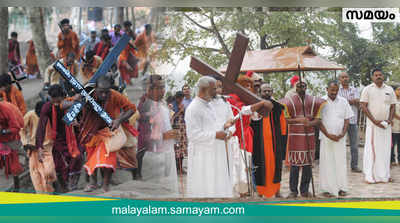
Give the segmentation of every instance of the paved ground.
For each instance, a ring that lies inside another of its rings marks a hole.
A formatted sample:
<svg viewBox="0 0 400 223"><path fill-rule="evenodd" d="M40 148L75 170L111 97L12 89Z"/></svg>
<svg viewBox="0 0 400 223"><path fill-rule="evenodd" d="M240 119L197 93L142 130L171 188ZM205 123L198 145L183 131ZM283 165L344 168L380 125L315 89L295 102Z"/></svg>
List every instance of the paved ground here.
<svg viewBox="0 0 400 223"><path fill-rule="evenodd" d="M159 185L154 184L145 179L141 181L133 181L129 172L122 170L117 170L112 179L120 184L111 187L111 192L102 195L101 189L88 194L82 191L86 183L83 171L80 183L80 190L72 192L70 194L84 194L119 197L132 198L165 198L167 191ZM372 185L364 183L363 173L351 173L349 167L350 153L348 148L347 158L348 162L349 198L400 198L400 190L398 189L400 185L400 166L396 166L391 169L391 174L395 181L394 183L380 184L374 184ZM37 80L27 80L23 82L23 92L25 97L28 102L28 107L32 108L36 100L39 100L37 95L42 87L41 81ZM143 91L140 84L137 80L132 86L127 87L127 92L131 100L136 104ZM289 193L289 173L287 167L283 171L281 187L281 193L285 198ZM6 179L2 170L0 170L0 189L4 190L9 187L12 182L12 178ZM319 169L318 162L316 162L313 169L316 193L319 195L319 176L318 178ZM363 148L359 147L359 165L362 169L362 160ZM185 188L186 176L182 176L179 180L181 185ZM25 182L26 191L32 191L33 188L29 185L29 181ZM184 198L183 190L180 186L180 194L179 198ZM277 200L275 197L267 200ZM261 198L251 198L250 199L258 200ZM249 198L240 200L249 200Z"/></svg>
<svg viewBox="0 0 400 223"><path fill-rule="evenodd" d="M400 198L400 192L398 189L400 185L400 166L394 166L391 170L391 175L395 182L392 183L368 184L364 182L364 175L361 173L352 173L350 170L350 148L348 147L347 159L348 179L348 187L349 185L348 197L357 198ZM282 178L281 189L282 194L285 198L290 192L289 187L289 172L287 168L284 171ZM313 169L315 189L316 189L316 195L320 196L319 187L319 167L318 162L316 162ZM362 170L362 165L363 147L359 147L359 166ZM312 191L310 185L310 193Z"/></svg>
<svg viewBox="0 0 400 223"><path fill-rule="evenodd" d="M394 166L391 170L391 174L395 181L394 183L378 184L366 184L362 173L352 173L348 167L348 177L349 185L348 198L400 198L400 192L398 189L400 185L400 166ZM148 187L146 180L140 181L133 181L128 178L128 181L120 185L111 187L113 191L102 195L100 190L92 194L104 196L109 196L131 198L143 198L156 197L163 198L163 190L159 188L156 192L153 186ZM283 171L281 187L281 193L285 198L289 193L289 172L287 167ZM322 198L318 188L319 186L319 167L318 162L316 162L313 169L316 193L317 197ZM359 147L360 157L359 163L361 163L360 168L362 168L362 160L363 148ZM185 188L186 175L179 179L182 180ZM350 154L348 151L348 162L347 166L349 167L350 163L349 162ZM281 199L271 198L263 200L283 200ZM179 198L184 198L183 193L181 193ZM255 200L260 200L260 198L252 198ZM86 193L79 192L79 194L84 194ZM248 198L240 200L248 200ZM310 193L311 191L311 184L310 186ZM303 198L297 198L301 200Z"/></svg>

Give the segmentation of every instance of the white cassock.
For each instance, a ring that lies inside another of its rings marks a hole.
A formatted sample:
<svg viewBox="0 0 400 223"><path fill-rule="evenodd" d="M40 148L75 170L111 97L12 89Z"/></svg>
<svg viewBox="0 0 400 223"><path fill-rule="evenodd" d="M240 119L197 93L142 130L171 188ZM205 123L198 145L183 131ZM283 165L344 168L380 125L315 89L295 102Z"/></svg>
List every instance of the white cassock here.
<svg viewBox="0 0 400 223"><path fill-rule="evenodd" d="M205 198L224 197L233 197L231 180L229 178L225 144L225 141L216 139L216 131L222 131L223 127L219 123L217 117L218 115L213 107L206 101L198 97L196 97L187 108L185 114L185 119L188 142L188 160L187 183L187 197L201 197Z"/></svg>
<svg viewBox="0 0 400 223"><path fill-rule="evenodd" d="M155 137L152 138L153 143L151 148L148 148L143 158L143 164L142 169L144 178L142 179L145 181L153 184L154 186L162 188L162 193L159 194L159 197L175 198L179 196L178 181L174 148L175 140L172 139L168 140L162 140L162 134L172 129L169 119L169 108L162 102L157 102L146 99L152 102L151 109L154 114L151 118L154 124L152 124L152 128L157 125L157 128L159 132L158 139Z"/></svg>
<svg viewBox="0 0 400 223"><path fill-rule="evenodd" d="M233 192L234 196L239 197L241 193L245 193L248 192L248 187L245 162L244 159L244 152L240 148L238 137L234 136L227 141L229 161L230 177L231 182L233 187ZM217 120L218 126L222 126L222 129L224 125L229 119L233 119L234 117L231 106L229 103L220 98L216 98L211 101L210 104L217 114ZM235 133L235 125L234 125L228 129L232 134Z"/></svg>
<svg viewBox="0 0 400 223"><path fill-rule="evenodd" d="M390 124L385 130L373 124L367 117L364 152L363 169L365 176L365 180L370 183L383 182L388 182L390 177L390 164L391 142L392 130ZM364 88L359 101L368 103L368 108L373 117L377 120L389 120L390 106L396 103L396 97L392 88L384 84L380 88L374 83Z"/></svg>
<svg viewBox="0 0 400 223"><path fill-rule="evenodd" d="M319 164L320 188L320 192L328 192L333 195L338 196L339 190L346 191L348 190L346 150L346 137L342 137L338 142L333 141L320 132L319 136L321 141L320 148L320 166ZM333 102L329 97L325 96L323 97L327 102L322 111L322 122L328 133L335 135L340 135L343 129L345 120L351 118L354 114L349 104L345 98L338 96Z"/></svg>

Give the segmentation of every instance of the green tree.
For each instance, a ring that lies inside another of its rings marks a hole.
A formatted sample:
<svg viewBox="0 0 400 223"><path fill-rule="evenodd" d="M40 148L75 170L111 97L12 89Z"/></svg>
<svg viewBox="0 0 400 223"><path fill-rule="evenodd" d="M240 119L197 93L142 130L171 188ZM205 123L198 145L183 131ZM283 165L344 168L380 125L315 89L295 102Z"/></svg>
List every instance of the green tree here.
<svg viewBox="0 0 400 223"><path fill-rule="evenodd" d="M258 7L254 8L191 8L186 10L171 8L166 10L171 24L163 29L163 46L159 58L164 62L171 62L171 55L178 55L181 59L191 56L196 56L214 67L219 68L223 65L227 64L237 31L241 32L250 37L248 50L269 49L277 47L292 47L309 45L317 52L328 52L328 59L333 60L345 66L356 85L362 83L366 85L369 81L369 71L374 67L391 67L396 61L392 59L400 53L396 50L387 51L389 47L384 46L378 41L371 41L360 37L360 31L355 24L342 22L341 8L284 8L286 9ZM290 74L263 74L276 87L276 91L280 96L287 90L286 81ZM317 78L322 84L333 77L333 72L315 72L307 75L310 79ZM192 87L200 75L190 70L184 78ZM380 39L389 40L393 37L390 33L386 35L380 34ZM320 92L326 86L322 85L313 87L313 91Z"/></svg>

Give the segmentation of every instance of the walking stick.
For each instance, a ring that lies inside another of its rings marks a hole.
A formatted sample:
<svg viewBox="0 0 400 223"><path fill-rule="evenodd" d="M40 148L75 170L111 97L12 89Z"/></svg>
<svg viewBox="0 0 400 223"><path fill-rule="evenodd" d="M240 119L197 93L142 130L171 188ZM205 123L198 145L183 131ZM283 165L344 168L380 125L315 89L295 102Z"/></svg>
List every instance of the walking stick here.
<svg viewBox="0 0 400 223"><path fill-rule="evenodd" d="M313 160L311 154L310 145L307 130L304 124L303 126L306 137L307 155L310 160L311 181L312 187L313 197L315 197L315 192L314 181L312 168L313 164ZM302 105L303 115L306 119L305 107L305 103L304 101L305 99L305 94L304 97L302 100ZM300 83L302 82L300 67L300 64L298 64L299 75ZM303 170L304 172L304 169Z"/></svg>
<svg viewBox="0 0 400 223"><path fill-rule="evenodd" d="M226 153L227 163L228 169L227 167L228 173L229 178L230 176L230 166L229 162L228 149L228 140L227 139L223 140L225 141L225 147Z"/></svg>

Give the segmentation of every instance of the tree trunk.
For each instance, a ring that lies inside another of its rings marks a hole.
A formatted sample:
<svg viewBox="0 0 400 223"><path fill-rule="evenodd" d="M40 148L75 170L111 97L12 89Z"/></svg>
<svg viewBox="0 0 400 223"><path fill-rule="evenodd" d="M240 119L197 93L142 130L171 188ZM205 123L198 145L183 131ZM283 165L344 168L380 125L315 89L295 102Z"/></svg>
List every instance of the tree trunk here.
<svg viewBox="0 0 400 223"><path fill-rule="evenodd" d="M124 20L124 8L122 7L119 7L115 8L115 23L118 24L123 24Z"/></svg>
<svg viewBox="0 0 400 223"><path fill-rule="evenodd" d="M114 13L114 9L112 8L110 8L109 12L110 18L109 16L110 26L113 26L113 21Z"/></svg>
<svg viewBox="0 0 400 223"><path fill-rule="evenodd" d="M7 73L8 71L8 7L1 7L0 10L0 28L3 32L0 36L0 70L0 74Z"/></svg>
<svg viewBox="0 0 400 223"><path fill-rule="evenodd" d="M79 7L79 12L78 27L78 33L79 37L81 37L82 29L82 7Z"/></svg>
<svg viewBox="0 0 400 223"><path fill-rule="evenodd" d="M128 21L129 19L129 7L125 7L125 21Z"/></svg>
<svg viewBox="0 0 400 223"><path fill-rule="evenodd" d="M131 6L131 11L132 21L131 19L132 25L132 30L134 30L135 32L136 28L136 21L134 9L136 8L132 7Z"/></svg>
<svg viewBox="0 0 400 223"><path fill-rule="evenodd" d="M32 32L32 37L35 47L35 52L38 59L39 68L41 74L44 74L46 68L50 65L52 61L50 55L50 51L47 40L46 39L44 24L43 12L43 8L37 7L29 7L28 10L28 14L30 22L30 24Z"/></svg>
<svg viewBox="0 0 400 223"><path fill-rule="evenodd" d="M265 33L261 34L260 32L260 49L267 49L267 46L266 41L267 35ZM259 17L258 20L259 30L263 30L262 29L264 25L264 17ZM256 13L262 13L263 10L262 7L257 7L256 9Z"/></svg>

